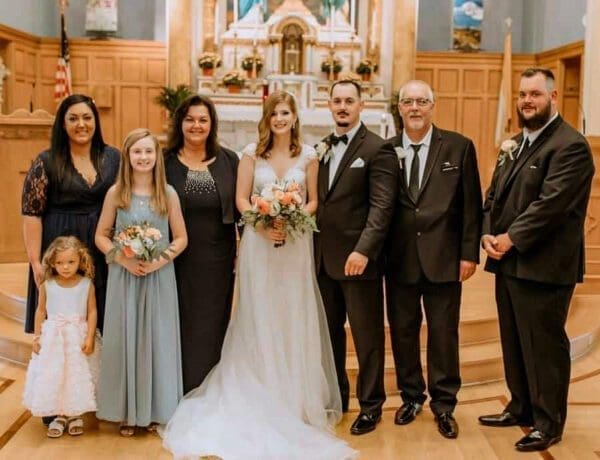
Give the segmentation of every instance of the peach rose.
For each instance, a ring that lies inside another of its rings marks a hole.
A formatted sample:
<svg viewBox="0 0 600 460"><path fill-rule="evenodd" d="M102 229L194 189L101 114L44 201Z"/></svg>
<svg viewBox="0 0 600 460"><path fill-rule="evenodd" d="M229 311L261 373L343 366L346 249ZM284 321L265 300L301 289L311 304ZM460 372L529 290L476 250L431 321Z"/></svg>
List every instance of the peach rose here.
<svg viewBox="0 0 600 460"><path fill-rule="evenodd" d="M294 200L294 198L293 193L289 192L285 192L287 193L284 193L280 200L280 203L285 206L289 206Z"/></svg>
<svg viewBox="0 0 600 460"><path fill-rule="evenodd" d="M135 253L132 248L128 246L124 246L123 248L122 246L122 251L123 255L127 258L134 258L136 254Z"/></svg>
<svg viewBox="0 0 600 460"><path fill-rule="evenodd" d="M265 200L259 198L256 200L256 204L259 214L262 215L268 215L270 211L270 203Z"/></svg>

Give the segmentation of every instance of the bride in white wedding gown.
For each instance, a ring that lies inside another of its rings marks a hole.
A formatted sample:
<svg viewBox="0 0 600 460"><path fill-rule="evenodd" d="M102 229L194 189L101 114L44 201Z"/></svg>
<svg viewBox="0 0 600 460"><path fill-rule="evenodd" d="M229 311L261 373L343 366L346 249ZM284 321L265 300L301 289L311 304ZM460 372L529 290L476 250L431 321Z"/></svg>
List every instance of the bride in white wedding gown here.
<svg viewBox="0 0 600 460"><path fill-rule="evenodd" d="M287 238L283 246L275 248L273 244L286 238L282 231L274 229L256 229L246 225L239 249L239 288L238 301L224 343L221 360L200 386L186 395L162 434L164 446L177 458L215 455L225 460L249 459L274 460L308 459L335 460L354 459L359 454L334 435L334 427L342 415L340 397L326 319L315 276L311 233L293 239ZM245 147L238 174L237 205L242 212L250 208L250 195L259 193L263 186L278 180L298 183L302 187L306 210L312 213L316 211L318 162L313 148L299 142L299 125L295 101L289 93L277 91L266 100L262 119L259 125L259 143Z"/></svg>

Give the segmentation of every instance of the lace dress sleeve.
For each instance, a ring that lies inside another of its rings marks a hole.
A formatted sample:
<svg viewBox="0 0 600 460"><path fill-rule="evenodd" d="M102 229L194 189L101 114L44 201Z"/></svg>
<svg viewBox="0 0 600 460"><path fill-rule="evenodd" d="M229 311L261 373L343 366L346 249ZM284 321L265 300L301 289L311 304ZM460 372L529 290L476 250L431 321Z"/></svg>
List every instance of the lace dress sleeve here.
<svg viewBox="0 0 600 460"><path fill-rule="evenodd" d="M48 186L48 179L42 158L38 157L33 163L27 174L24 183L22 197L22 215L33 216L42 216L46 210Z"/></svg>
<svg viewBox="0 0 600 460"><path fill-rule="evenodd" d="M307 160L308 163L309 161L317 158L317 154L315 148L309 145L305 144L303 146L303 154Z"/></svg>

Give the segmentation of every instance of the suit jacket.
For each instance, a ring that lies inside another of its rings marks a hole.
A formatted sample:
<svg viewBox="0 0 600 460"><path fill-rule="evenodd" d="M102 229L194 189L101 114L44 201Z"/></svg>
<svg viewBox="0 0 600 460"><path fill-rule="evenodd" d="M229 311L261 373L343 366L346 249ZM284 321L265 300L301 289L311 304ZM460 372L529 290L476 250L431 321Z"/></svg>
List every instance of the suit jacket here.
<svg viewBox="0 0 600 460"><path fill-rule="evenodd" d="M486 263L486 270L528 280L561 285L570 285L583 280L584 266L584 224L594 170L592 154L586 139L558 116L516 160L507 159L502 165L498 163L494 172L491 185L485 196L483 234L495 235L507 232L515 245L499 262L489 258ZM522 133L513 138L519 145L523 139Z"/></svg>
<svg viewBox="0 0 600 460"><path fill-rule="evenodd" d="M235 204L237 173L239 159L236 153L221 146L217 152L215 161L208 166L208 168L214 180L221 203L223 222L225 224L231 224L237 222L240 216ZM185 214L185 194L183 189L188 171L188 169L177 157L177 153L173 152L166 155L165 164L167 181L175 187L182 203L182 209Z"/></svg>
<svg viewBox="0 0 600 460"><path fill-rule="evenodd" d="M318 177L318 194L317 225L320 231L315 234L315 258L317 274L323 268L331 278L338 280L374 279L382 274L380 256L391 219L398 181L398 161L392 146L362 124L348 146L340 162L331 186L328 187L330 162L321 161ZM356 251L368 257L369 261L363 275L348 277L344 276L344 267L349 254ZM359 167L351 167L360 163L364 164Z"/></svg>
<svg viewBox="0 0 600 460"><path fill-rule="evenodd" d="M397 202L386 247L386 277L398 278L403 283L417 283L423 273L430 282L448 282L459 281L459 270L460 260L479 262L482 195L475 149L471 140L455 132L438 129L434 125L419 196L414 201L408 190L403 159ZM402 132L391 140L395 147L402 146Z"/></svg>

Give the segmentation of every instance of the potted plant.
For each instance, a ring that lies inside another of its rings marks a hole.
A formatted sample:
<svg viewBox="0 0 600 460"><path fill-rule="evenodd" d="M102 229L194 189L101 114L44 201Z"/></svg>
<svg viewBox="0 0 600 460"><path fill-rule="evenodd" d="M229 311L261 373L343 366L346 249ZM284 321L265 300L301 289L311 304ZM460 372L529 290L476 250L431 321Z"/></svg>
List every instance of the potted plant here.
<svg viewBox="0 0 600 460"><path fill-rule="evenodd" d="M223 83L228 89L229 93L239 93L245 82L245 79L241 73L237 70L233 70L226 73L223 78Z"/></svg>
<svg viewBox="0 0 600 460"><path fill-rule="evenodd" d="M253 77L253 68L255 65L256 71L256 77L261 70L263 66L263 61L260 55L246 55L242 60L241 65L242 69L246 71L249 79Z"/></svg>
<svg viewBox="0 0 600 460"><path fill-rule="evenodd" d="M159 95L155 97L154 101L161 106L165 108L168 112L170 119L175 110L185 99L193 94L192 89L186 85L182 84L174 88L163 86Z"/></svg>
<svg viewBox="0 0 600 460"><path fill-rule="evenodd" d="M216 54L212 52L204 52L199 56L198 60L198 64L202 71L204 76L212 76L215 68L220 67L221 63L220 57Z"/></svg>
<svg viewBox="0 0 600 460"><path fill-rule="evenodd" d="M337 80L339 72L343 69L341 63L339 59L335 57L331 58L327 57L321 64L321 71L325 73L329 76L331 69L333 63L333 78Z"/></svg>
<svg viewBox="0 0 600 460"><path fill-rule="evenodd" d="M363 58L358 65L356 69L356 72L361 75L362 81L370 81L371 74L377 72L378 68L378 65L368 58Z"/></svg>

